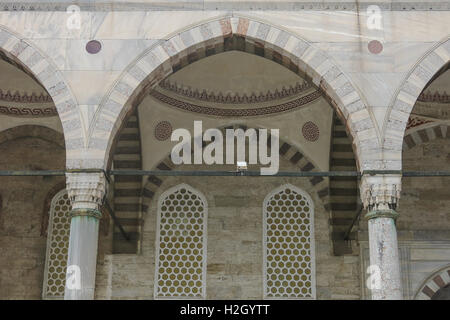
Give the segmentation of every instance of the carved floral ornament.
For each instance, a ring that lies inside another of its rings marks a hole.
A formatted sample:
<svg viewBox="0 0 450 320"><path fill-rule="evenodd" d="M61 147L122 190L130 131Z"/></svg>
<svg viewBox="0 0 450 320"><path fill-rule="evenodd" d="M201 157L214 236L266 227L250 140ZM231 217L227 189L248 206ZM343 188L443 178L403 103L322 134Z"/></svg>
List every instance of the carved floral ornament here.
<svg viewBox="0 0 450 320"><path fill-rule="evenodd" d="M154 135L157 140L162 141L169 139L172 133L172 126L170 122L166 121L161 121L155 126Z"/></svg>
<svg viewBox="0 0 450 320"><path fill-rule="evenodd" d="M104 197L107 191L107 183L105 175L103 172L84 172L82 173L70 172L66 174L66 188L73 207L73 209L85 209L98 210L102 203L103 203Z"/></svg>
<svg viewBox="0 0 450 320"><path fill-rule="evenodd" d="M34 92L30 94L26 93L26 92L22 94L18 91L16 89L15 93L12 93L11 90L3 91L5 90L0 89L0 101L12 102L23 103L51 103L53 102L51 96L47 94L42 93L38 94L34 93Z"/></svg>
<svg viewBox="0 0 450 320"><path fill-rule="evenodd" d="M184 97L207 102L225 104L248 104L269 102L271 101L288 98L299 94L313 88L313 87L310 83L305 81L301 83L298 82L288 87L283 86L280 90L276 89L273 91L269 90L266 92L255 93L253 92L249 95L245 94L229 93L225 95L221 92L217 93L209 92L205 89L202 90L194 89L164 80L158 86L163 89Z"/></svg>
<svg viewBox="0 0 450 320"><path fill-rule="evenodd" d="M182 110L207 115L225 117L247 117L274 114L292 110L306 105L320 98L322 95L319 90L314 90L312 86L306 82L302 84L297 84L288 88L282 88L281 90L269 91L265 93L247 95L231 94L224 95L220 93L209 93L205 90L201 91L179 86L175 84L171 84L166 81L161 83L158 89L152 91L149 95L163 103ZM203 102L239 105L251 104L253 107L244 107L226 108L217 106L201 105ZM173 94L186 98L197 100L199 104L189 102L173 96ZM268 102L281 100L285 100L276 104L271 104L267 105ZM266 106L260 106L259 103L266 103Z"/></svg>
<svg viewBox="0 0 450 320"><path fill-rule="evenodd" d="M427 123L431 123L434 122L433 120L422 117L415 115L411 115L407 122L406 129L407 130L420 126Z"/></svg>
<svg viewBox="0 0 450 320"><path fill-rule="evenodd" d="M305 139L310 142L314 142L318 140L319 138L320 132L319 128L315 123L311 121L306 121L302 127L302 134Z"/></svg>
<svg viewBox="0 0 450 320"><path fill-rule="evenodd" d="M365 174L361 180L361 199L365 208L369 211L387 211L396 209L400 198L401 188L401 176L397 175L369 176Z"/></svg>

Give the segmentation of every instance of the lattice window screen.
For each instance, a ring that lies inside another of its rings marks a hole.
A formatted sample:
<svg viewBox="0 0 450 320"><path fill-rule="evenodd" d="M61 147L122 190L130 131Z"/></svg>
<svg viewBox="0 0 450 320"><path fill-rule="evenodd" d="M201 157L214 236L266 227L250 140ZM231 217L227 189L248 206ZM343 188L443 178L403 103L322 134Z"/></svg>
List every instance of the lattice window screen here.
<svg viewBox="0 0 450 320"><path fill-rule="evenodd" d="M313 225L314 211L313 203L309 195L300 189L288 184L275 189L265 198L263 206L263 222L264 228L263 232L264 268L264 298L307 299L315 299L315 270Z"/></svg>
<svg viewBox="0 0 450 320"><path fill-rule="evenodd" d="M154 297L159 298L206 298L206 263L207 241L207 202L203 195L186 184L182 184L168 190L159 198L158 208L156 252L155 288Z"/></svg>
<svg viewBox="0 0 450 320"><path fill-rule="evenodd" d="M69 213L71 209L70 201L66 189L55 195L51 203L49 218L47 241L47 248L43 290L43 299L64 299L64 294L66 273L68 254L70 223Z"/></svg>

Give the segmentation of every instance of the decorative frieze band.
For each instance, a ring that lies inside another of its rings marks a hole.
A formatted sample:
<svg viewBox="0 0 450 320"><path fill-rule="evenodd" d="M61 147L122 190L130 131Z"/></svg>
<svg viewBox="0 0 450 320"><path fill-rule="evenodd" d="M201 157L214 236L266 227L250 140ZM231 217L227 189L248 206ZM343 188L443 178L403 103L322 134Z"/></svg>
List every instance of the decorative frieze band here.
<svg viewBox="0 0 450 320"><path fill-rule="evenodd" d="M225 104L250 104L267 102L291 97L299 94L313 87L309 82L297 83L287 88L283 86L280 90L276 89L275 91L268 90L267 92L258 94L252 93L251 95L243 94L231 94L229 93L225 95L221 92L217 93L211 92L207 92L204 88L202 91L188 87L184 87L175 83L171 83L166 80L160 83L159 86L164 89L185 97L207 102Z"/></svg>
<svg viewBox="0 0 450 320"><path fill-rule="evenodd" d="M369 2L365 3L349 2L336 2L311 1L307 2L289 1L272 2L258 1L243 1L238 3L234 3L215 1L208 2L200 1L182 1L178 2L162 1L154 3L150 2L148 3L133 1L116 2L112 1L106 1L99 3L86 0L76 2L81 11L153 11L158 10L162 11L179 10L191 11L196 10L242 10L251 11L255 10L288 11L292 10L337 11L365 11L369 5L377 5L381 10L394 11L437 11L450 9L450 5L447 1L401 2ZM11 1L0 3L0 11L66 11L70 3L60 0L61 1L52 0L54 1L38 2Z"/></svg>
<svg viewBox="0 0 450 320"><path fill-rule="evenodd" d="M57 116L58 114L57 109L54 107L40 108L20 107L2 106L0 104L0 114L10 116L33 117L50 117Z"/></svg>
<svg viewBox="0 0 450 320"><path fill-rule="evenodd" d="M38 95L34 92L30 94L26 93L20 94L17 90L14 94L9 90L5 92L4 91L0 89L0 101L12 102L23 103L51 103L53 102L51 96L47 94L42 93Z"/></svg>
<svg viewBox="0 0 450 320"><path fill-rule="evenodd" d="M245 116L243 117L265 115L283 112L295 109L305 105L321 97L322 95L320 91L315 91L292 101L276 105L265 107L260 107L241 109L228 109L202 106L175 99L155 90L150 93L151 96L160 101L171 106L187 111L208 115L228 117L232 117Z"/></svg>
<svg viewBox="0 0 450 320"><path fill-rule="evenodd" d="M419 96L417 100L423 102L442 103L450 103L450 95L448 95L445 91L442 93L437 92L439 91L435 91L433 94L430 90L426 92L422 92Z"/></svg>

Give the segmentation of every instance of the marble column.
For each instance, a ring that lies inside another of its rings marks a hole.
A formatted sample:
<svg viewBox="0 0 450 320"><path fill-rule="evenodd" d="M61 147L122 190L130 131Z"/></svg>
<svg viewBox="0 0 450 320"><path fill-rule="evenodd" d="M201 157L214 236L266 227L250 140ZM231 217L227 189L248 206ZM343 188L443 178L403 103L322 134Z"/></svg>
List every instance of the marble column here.
<svg viewBox="0 0 450 320"><path fill-rule="evenodd" d="M99 221L101 217L100 208L106 192L106 180L103 172L95 172L91 173L66 173L66 188L72 204L69 246L67 268L65 294L64 300L90 300L94 298L96 268L97 256Z"/></svg>
<svg viewBox="0 0 450 320"><path fill-rule="evenodd" d="M396 222L399 213L395 212L400 195L401 185L401 177L397 175L378 175L374 176L364 176L361 180L361 196L364 206L367 210L366 217L368 221L370 260L370 269L366 271L370 274L370 279L366 283L371 291L372 300L398 300L402 299L400 268L398 245L397 241Z"/></svg>

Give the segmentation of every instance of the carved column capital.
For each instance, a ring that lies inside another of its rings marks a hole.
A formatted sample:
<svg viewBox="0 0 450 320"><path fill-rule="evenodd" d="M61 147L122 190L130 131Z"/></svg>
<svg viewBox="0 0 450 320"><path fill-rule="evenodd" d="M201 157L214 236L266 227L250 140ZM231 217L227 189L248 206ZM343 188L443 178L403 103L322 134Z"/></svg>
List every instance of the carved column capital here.
<svg viewBox="0 0 450 320"><path fill-rule="evenodd" d="M71 172L66 174L66 188L72 204L72 210L75 212L80 212L88 210L98 210L102 203L107 190L107 183L106 178L103 172Z"/></svg>
<svg viewBox="0 0 450 320"><path fill-rule="evenodd" d="M368 175L364 175L361 180L360 187L360 193L362 202L365 208L370 212L377 211L387 213L396 210L400 198L401 188L401 175L376 175L372 176ZM373 217L373 214L369 217Z"/></svg>

